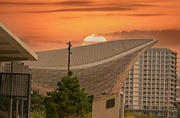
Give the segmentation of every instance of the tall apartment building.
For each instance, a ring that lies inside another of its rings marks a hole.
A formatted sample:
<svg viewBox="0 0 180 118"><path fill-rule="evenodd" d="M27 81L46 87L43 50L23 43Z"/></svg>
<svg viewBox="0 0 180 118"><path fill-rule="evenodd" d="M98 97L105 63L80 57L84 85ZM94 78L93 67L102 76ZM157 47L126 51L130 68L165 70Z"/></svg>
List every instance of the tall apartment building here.
<svg viewBox="0 0 180 118"><path fill-rule="evenodd" d="M177 76L176 89L177 89L176 92L176 97L180 103L180 75L178 76Z"/></svg>
<svg viewBox="0 0 180 118"><path fill-rule="evenodd" d="M176 92L176 99L177 107L177 111L180 111L180 74L177 78ZM180 118L180 112L177 112L177 118Z"/></svg>
<svg viewBox="0 0 180 118"><path fill-rule="evenodd" d="M146 52L137 60L126 81L122 89L125 95L125 109L131 111L138 113L152 114L159 118L166 118L169 116L173 118L177 118L176 101L176 92L177 62L177 53L169 49L165 48L151 48Z"/></svg>

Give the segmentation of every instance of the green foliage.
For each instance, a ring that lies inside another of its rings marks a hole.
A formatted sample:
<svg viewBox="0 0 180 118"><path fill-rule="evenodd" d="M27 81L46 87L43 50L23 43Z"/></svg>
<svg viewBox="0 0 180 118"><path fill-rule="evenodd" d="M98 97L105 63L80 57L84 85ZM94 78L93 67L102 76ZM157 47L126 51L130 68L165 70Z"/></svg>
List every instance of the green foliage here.
<svg viewBox="0 0 180 118"><path fill-rule="evenodd" d="M92 118L92 112L88 113L87 113L85 117L86 118Z"/></svg>
<svg viewBox="0 0 180 118"><path fill-rule="evenodd" d="M137 114L133 112L127 111L125 111L124 114L125 118L156 118L152 115L142 114Z"/></svg>
<svg viewBox="0 0 180 118"><path fill-rule="evenodd" d="M149 115L144 114L140 115L135 115L135 118L156 118L152 115Z"/></svg>
<svg viewBox="0 0 180 118"><path fill-rule="evenodd" d="M133 116L134 114L133 113L129 111L125 111L124 114L124 116Z"/></svg>
<svg viewBox="0 0 180 118"><path fill-rule="evenodd" d="M34 118L45 118L46 116L45 111L40 111L36 112L38 111L35 111L31 112L31 117Z"/></svg>
<svg viewBox="0 0 180 118"><path fill-rule="evenodd" d="M81 88L78 80L77 77L72 76L72 72L68 72L68 77L66 76L62 78L60 82L59 81L57 85L58 87L55 91L49 92L48 91L47 96L45 100L46 104L46 117L49 118L68 118L68 117L72 118L76 118L81 117L79 118L84 118L87 113L91 112L92 102L93 97L92 95L90 96L89 97L87 93L85 93L85 90Z"/></svg>
<svg viewBox="0 0 180 118"><path fill-rule="evenodd" d="M45 111L45 107L44 100L45 97L43 95L39 94L39 91L38 90L34 90L32 94L31 95L31 112L40 112Z"/></svg>

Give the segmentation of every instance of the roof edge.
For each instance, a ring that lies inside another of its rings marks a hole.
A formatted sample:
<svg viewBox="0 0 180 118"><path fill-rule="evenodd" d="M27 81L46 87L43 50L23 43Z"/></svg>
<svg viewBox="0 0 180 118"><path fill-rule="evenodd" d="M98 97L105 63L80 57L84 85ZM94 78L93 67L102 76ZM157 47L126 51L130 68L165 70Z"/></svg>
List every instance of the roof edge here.
<svg viewBox="0 0 180 118"><path fill-rule="evenodd" d="M115 56L102 60L92 63L82 65L76 66L71 66L72 71L74 69L80 69L92 67L102 64L103 64L110 61L117 59L123 56L125 56L129 54L133 51L135 51L146 46L153 44L154 44L159 40L152 39L152 40L145 43L139 46L133 47L135 48L130 49L125 52L119 54ZM51 68L43 67L34 67L32 66L31 68L45 69L58 70L67 70L67 67L49 67Z"/></svg>
<svg viewBox="0 0 180 118"><path fill-rule="evenodd" d="M20 52L27 58L32 61L34 61L38 60L38 57L36 53L30 48L21 40L12 32L5 26L1 23L0 24L0 28L2 28L5 34L6 35L2 36L4 39L16 49ZM7 41L7 38L5 36L9 37Z"/></svg>

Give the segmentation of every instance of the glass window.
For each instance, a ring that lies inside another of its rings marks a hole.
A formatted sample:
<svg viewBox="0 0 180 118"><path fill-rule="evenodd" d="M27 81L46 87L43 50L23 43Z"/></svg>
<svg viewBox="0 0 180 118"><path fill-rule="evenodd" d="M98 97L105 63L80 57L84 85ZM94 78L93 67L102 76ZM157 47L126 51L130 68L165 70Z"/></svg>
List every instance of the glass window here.
<svg viewBox="0 0 180 118"><path fill-rule="evenodd" d="M106 101L106 109L111 108L113 108L115 105L115 98L111 99L110 99Z"/></svg>

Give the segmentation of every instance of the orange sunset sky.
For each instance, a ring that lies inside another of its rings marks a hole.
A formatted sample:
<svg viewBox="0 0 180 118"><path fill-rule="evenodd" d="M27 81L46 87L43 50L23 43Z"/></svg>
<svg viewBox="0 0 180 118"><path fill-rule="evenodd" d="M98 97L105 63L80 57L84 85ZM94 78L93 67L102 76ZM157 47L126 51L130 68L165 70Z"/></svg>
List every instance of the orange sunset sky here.
<svg viewBox="0 0 180 118"><path fill-rule="evenodd" d="M71 41L74 46L81 45L85 37L92 34L98 34L105 37L108 41L113 40L133 38L154 38L160 40L154 47L161 47L170 48L179 53L180 53L180 0L0 0L0 22L7 26L11 30L22 40L30 47L35 51L63 48L67 47L67 42Z"/></svg>

